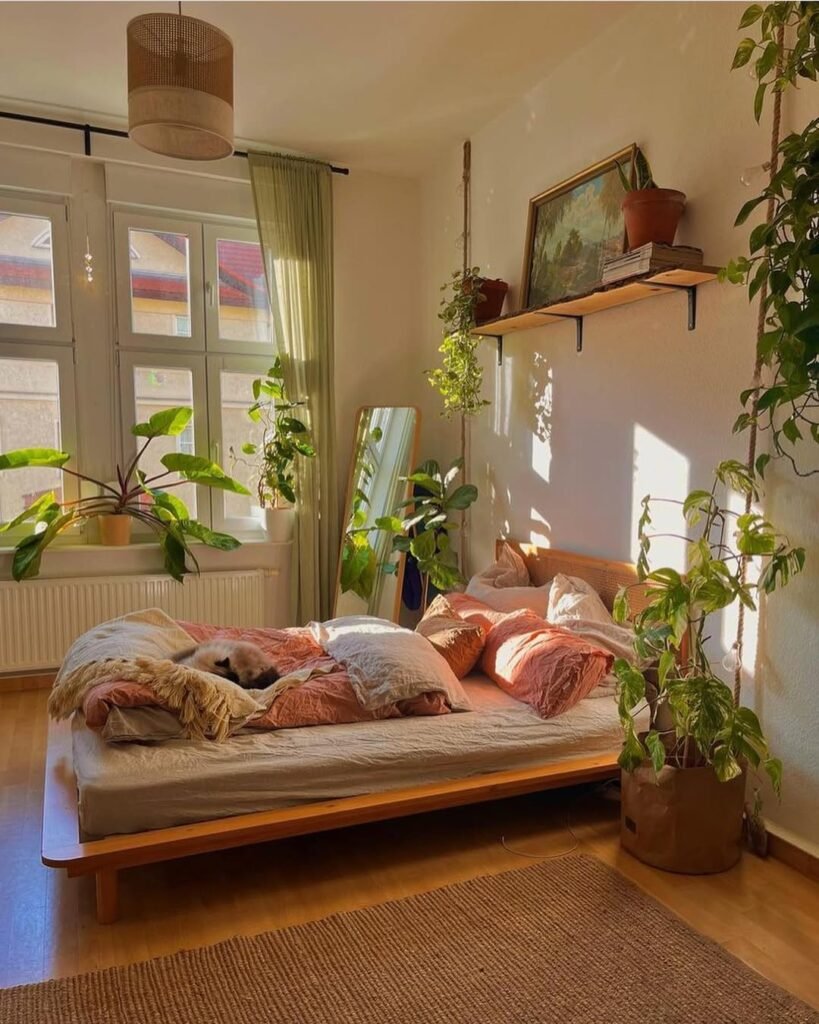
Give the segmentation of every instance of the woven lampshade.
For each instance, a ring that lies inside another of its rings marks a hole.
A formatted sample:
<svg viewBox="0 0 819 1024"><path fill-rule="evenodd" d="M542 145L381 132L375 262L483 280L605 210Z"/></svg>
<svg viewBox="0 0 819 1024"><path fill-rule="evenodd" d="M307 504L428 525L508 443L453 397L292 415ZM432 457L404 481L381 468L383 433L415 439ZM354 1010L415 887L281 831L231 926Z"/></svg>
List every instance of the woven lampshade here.
<svg viewBox="0 0 819 1024"><path fill-rule="evenodd" d="M169 13L148 13L132 19L127 26L129 116L129 135L136 143L153 152L188 160L213 160L230 156L234 147L233 120L233 46L229 37L214 26L193 17Z"/></svg>

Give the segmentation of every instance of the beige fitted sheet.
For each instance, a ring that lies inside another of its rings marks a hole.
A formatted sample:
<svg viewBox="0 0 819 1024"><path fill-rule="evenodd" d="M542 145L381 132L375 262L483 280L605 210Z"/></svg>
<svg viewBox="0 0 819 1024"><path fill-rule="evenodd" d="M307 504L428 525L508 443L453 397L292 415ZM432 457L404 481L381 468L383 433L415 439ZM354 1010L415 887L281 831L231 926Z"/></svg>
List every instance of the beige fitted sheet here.
<svg viewBox="0 0 819 1024"><path fill-rule="evenodd" d="M81 830L88 836L130 833L329 799L359 795L618 751L622 739L614 699L611 695L588 698L560 717L544 721L481 674L463 680L475 710L442 716L392 719L383 721L293 729L239 735L225 742L174 740L157 745L107 744L76 715L73 728L74 765L78 786Z"/></svg>

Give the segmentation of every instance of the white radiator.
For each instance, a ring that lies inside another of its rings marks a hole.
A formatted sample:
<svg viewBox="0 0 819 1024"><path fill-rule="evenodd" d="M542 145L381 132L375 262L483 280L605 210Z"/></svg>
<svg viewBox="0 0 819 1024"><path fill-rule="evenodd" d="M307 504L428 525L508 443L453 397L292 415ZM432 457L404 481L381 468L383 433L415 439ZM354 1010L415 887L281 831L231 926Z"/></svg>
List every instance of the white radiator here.
<svg viewBox="0 0 819 1024"><path fill-rule="evenodd" d="M255 570L236 572L212 572L187 576L182 585L163 575L149 575L0 582L0 674L50 669L59 666L68 647L76 637L98 623L135 610L153 607L163 608L172 618L220 625L261 626L265 624L265 588L274 572Z"/></svg>

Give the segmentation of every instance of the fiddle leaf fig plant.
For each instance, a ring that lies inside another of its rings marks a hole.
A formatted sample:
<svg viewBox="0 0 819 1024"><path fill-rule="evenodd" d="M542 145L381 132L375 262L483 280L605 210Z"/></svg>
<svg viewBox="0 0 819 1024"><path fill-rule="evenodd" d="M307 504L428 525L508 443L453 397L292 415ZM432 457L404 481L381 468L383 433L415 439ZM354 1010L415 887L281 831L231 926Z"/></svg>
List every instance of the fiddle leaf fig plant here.
<svg viewBox="0 0 819 1024"><path fill-rule="evenodd" d="M408 553L414 557L424 581L422 607L426 608L430 584L442 593L451 590L466 581L458 566L458 556L452 545L451 533L459 527L451 518L453 513L467 510L478 497L477 487L470 484L454 485L463 468L463 461L458 457L444 474L436 460L427 460L405 479L424 492L401 503L393 516L380 518L376 522L378 527L393 533L393 550Z"/></svg>
<svg viewBox="0 0 819 1024"><path fill-rule="evenodd" d="M0 455L0 472L29 467L52 467L94 487L98 493L61 503L53 491L39 497L14 519L0 526L0 534L30 522L34 530L16 544L12 565L13 578L19 581L38 576L44 550L63 532L74 524L109 515L125 515L148 526L155 534L163 553L165 569L178 582L190 571L188 561L198 573L198 563L189 543L189 538L222 550L232 550L239 546L239 541L230 535L214 531L192 518L184 502L170 491L188 482L238 494L249 494L246 488L226 474L216 463L196 455L174 452L161 456L162 472L148 477L138 464L156 438L179 436L189 423L193 414L189 407L177 407L158 411L148 421L134 425L130 432L142 441L132 459L123 467L116 466L117 484L103 482L66 466L71 456L56 449L40 448L19 449Z"/></svg>
<svg viewBox="0 0 819 1024"><path fill-rule="evenodd" d="M248 410L250 420L262 426L262 438L259 443L245 442L241 447L242 454L254 459L253 465L257 483L257 497L261 507L280 507L283 499L291 505L296 503L295 482L295 464L299 457L314 458L317 452L308 429L303 421L292 415L292 411L305 405L305 401L291 400L287 394L281 360L278 356L266 376L253 381L252 386L254 401ZM232 447L229 451L234 462L242 461Z"/></svg>
<svg viewBox="0 0 819 1024"><path fill-rule="evenodd" d="M750 300L764 289L763 311L765 328L757 343L757 356L765 372L762 386L743 391L740 398L745 409L736 420L734 431L752 428L769 431L773 456L786 458L800 477L819 473L819 467L806 466L797 459L797 448L804 440L819 443L819 219L816 212L819 193L819 118L814 119L798 132L790 134L778 145L778 169L761 193L744 204L735 221L741 226L765 203L771 214L750 232L748 255L730 261L720 274L723 279L747 285ZM738 44L733 68L750 67L758 82L753 114L759 122L767 94L780 92L798 84L813 89L819 72L819 3L779 2L748 7L740 22L741 29L754 26L759 38L746 37ZM771 456L765 451L756 459L756 472L762 475Z"/></svg>
<svg viewBox="0 0 819 1024"><path fill-rule="evenodd" d="M757 498L756 479L742 463L729 459L717 466L711 490L693 490L680 504L690 535L686 537L689 570L684 576L671 567L650 568L651 540L668 534L652 532L652 501L650 494L643 499L639 529L640 551L637 566L640 583L621 589L614 604L614 619L625 622L629 611L629 590L643 587L648 600L633 620L635 635L633 661L617 659L614 668L618 681L618 708L625 739L619 762L629 772L649 758L657 772L667 763L681 768L711 765L722 782L738 776L746 763L767 773L777 793L781 784L782 764L770 754L759 721L751 709L736 705L731 688L715 673L706 651L709 616L738 602L755 610L759 594L769 594L803 570L805 550L792 546L759 513L737 514L721 506L716 496L720 484ZM761 560L761 571L756 582L748 582L740 569L743 555ZM647 707L650 713L649 731L643 736L638 735L634 716Z"/></svg>

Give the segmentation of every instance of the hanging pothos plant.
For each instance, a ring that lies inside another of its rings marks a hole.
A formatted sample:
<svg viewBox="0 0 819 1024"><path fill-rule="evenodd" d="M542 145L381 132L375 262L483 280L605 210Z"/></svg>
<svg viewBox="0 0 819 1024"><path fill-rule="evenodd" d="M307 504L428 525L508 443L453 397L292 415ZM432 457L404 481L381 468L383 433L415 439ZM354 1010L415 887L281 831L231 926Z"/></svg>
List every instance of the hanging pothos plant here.
<svg viewBox="0 0 819 1024"><path fill-rule="evenodd" d="M438 316L444 326L444 338L439 348L443 358L441 367L426 372L427 378L443 400L444 415L450 418L455 414L474 415L490 403L481 397L483 372L477 357L477 349L480 339L472 333L476 325L476 311L482 299L480 267L474 267L452 273L451 280L442 286L443 295Z"/></svg>
<svg viewBox="0 0 819 1024"><path fill-rule="evenodd" d="M800 466L794 449L805 438L819 443L819 118L815 118L800 132L789 134L777 147L777 169L766 189L743 205L735 224L742 225L762 203L767 203L771 214L751 231L748 255L731 261L721 275L734 283L746 283L751 300L761 291L765 329L758 340L758 358L765 377L758 390L752 386L740 396L746 410L736 419L735 432L752 427L770 431L773 454L788 459L797 475L819 474L819 469ZM739 43L732 67L751 66L758 81L754 104L755 117L759 122L767 95L801 83L810 87L819 74L819 3L782 2L748 7L740 22L740 28L756 27L758 38L746 37ZM755 470L761 475L772 455L765 451L756 458Z"/></svg>

